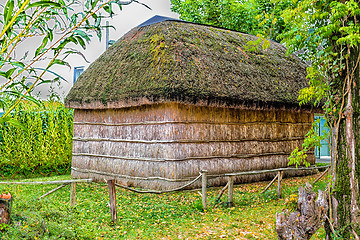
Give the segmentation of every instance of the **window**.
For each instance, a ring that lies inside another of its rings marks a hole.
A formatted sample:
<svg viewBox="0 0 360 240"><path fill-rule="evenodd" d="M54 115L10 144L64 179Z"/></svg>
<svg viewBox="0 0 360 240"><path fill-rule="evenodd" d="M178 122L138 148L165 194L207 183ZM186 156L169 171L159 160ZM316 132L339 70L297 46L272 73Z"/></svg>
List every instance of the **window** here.
<svg viewBox="0 0 360 240"><path fill-rule="evenodd" d="M82 73L84 70L84 66L79 66L81 67L76 67L74 68L74 72L73 83L75 83L78 78Z"/></svg>
<svg viewBox="0 0 360 240"><path fill-rule="evenodd" d="M320 159L324 157L330 157L329 144L326 140L321 140L321 147L315 149L315 156ZM325 122L326 121L321 115L313 117L315 118L314 120L320 119L320 121L318 125L318 133L321 137L322 136L330 130L326 127Z"/></svg>

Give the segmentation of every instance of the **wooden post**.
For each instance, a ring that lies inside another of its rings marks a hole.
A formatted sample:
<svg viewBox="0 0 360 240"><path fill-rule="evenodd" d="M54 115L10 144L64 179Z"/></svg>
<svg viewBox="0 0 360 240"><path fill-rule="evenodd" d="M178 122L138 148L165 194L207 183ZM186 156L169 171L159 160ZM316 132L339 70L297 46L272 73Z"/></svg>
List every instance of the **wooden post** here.
<svg viewBox="0 0 360 240"><path fill-rule="evenodd" d="M234 205L233 202L233 190L234 180L234 176L229 176L228 189L228 206L231 207Z"/></svg>
<svg viewBox="0 0 360 240"><path fill-rule="evenodd" d="M280 197L281 199L281 194L282 188L281 184L283 175L283 171L279 171L278 174L278 194L277 194L279 199Z"/></svg>
<svg viewBox="0 0 360 240"><path fill-rule="evenodd" d="M109 190L110 208L111 214L111 218L113 222L116 222L117 220L116 200L115 180L113 179L114 180L109 180L107 181Z"/></svg>
<svg viewBox="0 0 360 240"><path fill-rule="evenodd" d="M200 172L202 175L202 201L203 209L206 210L207 208L207 171L205 170L201 170Z"/></svg>
<svg viewBox="0 0 360 240"><path fill-rule="evenodd" d="M76 204L76 183L74 182L75 183L71 183L70 198L70 206L74 207Z"/></svg>

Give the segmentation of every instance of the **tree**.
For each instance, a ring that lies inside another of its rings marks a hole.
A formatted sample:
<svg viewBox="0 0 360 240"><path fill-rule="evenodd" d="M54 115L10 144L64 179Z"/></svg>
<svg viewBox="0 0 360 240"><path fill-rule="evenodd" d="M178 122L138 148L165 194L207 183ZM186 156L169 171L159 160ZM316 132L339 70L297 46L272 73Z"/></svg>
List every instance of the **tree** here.
<svg viewBox="0 0 360 240"><path fill-rule="evenodd" d="M26 99L39 103L31 94L35 87L44 84L60 81L63 79L61 75L51 70L56 65L68 65L66 58L72 54L77 54L82 55L81 51L77 50L76 46L81 46L84 50L87 44L95 34L101 39L101 31L104 26L102 25L105 17L111 17L115 6L120 7L135 2L140 3L135 0L122 1L114 0L6 0L5 3L0 3L0 79L2 83L0 87L0 107L7 110L1 120L2 122L7 121L16 124L8 115L22 99ZM8 105L7 99L9 95L15 100L12 104Z"/></svg>
<svg viewBox="0 0 360 240"><path fill-rule="evenodd" d="M360 160L360 70L359 64L360 58L359 46L360 42L360 9L358 0L324 1L306 1L298 1L296 8L287 10L284 14L286 22L292 26L291 30L283 34L285 44L289 47L289 51L301 50L305 59L311 61L311 65L308 69L308 76L310 80L310 87L301 91L300 100L307 101L313 99L317 102L324 101L324 109L328 123L331 128L331 135L332 145L331 149L332 163L332 181L329 186L330 190L330 207L327 231L332 237L339 235L346 239L354 238L359 240L360 232L359 188Z"/></svg>
<svg viewBox="0 0 360 240"><path fill-rule="evenodd" d="M180 15L180 18L184 20L203 24L207 24L230 29L255 35L259 34L267 37L270 39L276 40L278 35L284 31L287 27L284 22L280 12L288 8L293 4L291 0L282 0L284 1L274 0L269 1L263 0L251 0L247 1L227 0L171 0L172 6L172 10Z"/></svg>

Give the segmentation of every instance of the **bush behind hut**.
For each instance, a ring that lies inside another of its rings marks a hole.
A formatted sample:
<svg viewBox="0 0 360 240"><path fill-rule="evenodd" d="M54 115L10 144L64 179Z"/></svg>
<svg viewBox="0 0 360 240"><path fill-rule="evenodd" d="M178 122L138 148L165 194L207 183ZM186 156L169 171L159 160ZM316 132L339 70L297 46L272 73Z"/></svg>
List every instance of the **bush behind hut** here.
<svg viewBox="0 0 360 240"><path fill-rule="evenodd" d="M11 113L14 118L22 124L22 127L17 127L4 123L0 125L0 177L13 177L17 175L22 175L26 176L35 175L48 175L52 173L63 174L67 172L71 164L72 146L73 111L65 108L62 103L54 102L46 102L41 106L36 105L28 102L23 102Z"/></svg>

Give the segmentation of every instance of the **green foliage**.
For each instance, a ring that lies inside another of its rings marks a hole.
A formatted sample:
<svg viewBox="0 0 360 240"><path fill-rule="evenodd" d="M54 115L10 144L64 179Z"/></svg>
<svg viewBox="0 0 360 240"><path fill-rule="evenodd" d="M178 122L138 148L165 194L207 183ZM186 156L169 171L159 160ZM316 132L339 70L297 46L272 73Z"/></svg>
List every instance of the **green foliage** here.
<svg viewBox="0 0 360 240"><path fill-rule="evenodd" d="M270 45L270 41L264 38L261 34L257 34L257 40L253 41L248 41L245 46L244 49L245 51L254 52L259 52L260 48L263 48L261 49L266 50Z"/></svg>
<svg viewBox="0 0 360 240"><path fill-rule="evenodd" d="M14 109L11 113L11 120L16 121L21 127L4 121L0 126L0 176L5 177L15 176L17 174L23 175L36 174L48 174L53 172L62 174L66 173L70 166L72 153L72 123L73 121L72 110L65 108L63 104L54 102L48 102L41 106L26 102L23 102Z"/></svg>
<svg viewBox="0 0 360 240"><path fill-rule="evenodd" d="M0 223L0 232L3 231L7 231L9 229L9 225L4 223Z"/></svg>
<svg viewBox="0 0 360 240"><path fill-rule="evenodd" d="M304 1L296 1L296 8L285 10L282 15L287 23L291 24L291 29L285 32L280 36L288 48L288 52L300 51L302 58L312 62L311 67L308 68L308 77L310 81L310 87L302 91L300 98L301 101L308 101L315 98L315 105L322 99L326 99L325 108L327 114L334 110L331 103L334 93L329 90L336 84L335 79L344 74L345 64L345 59L349 58L348 52L344 50L346 46L353 47L357 46L360 42L360 23L355 21L356 17L353 19L349 18L345 26L341 19L345 16L360 17L360 12L358 3L352 0L344 3L336 1L323 1L314 3L310 0ZM334 51L334 44L338 46L339 51Z"/></svg>
<svg viewBox="0 0 360 240"><path fill-rule="evenodd" d="M280 1L276 0L267 1L263 0L253 0L247 1L227 0L171 0L172 6L172 10L180 15L180 18L184 20L203 24L207 24L225 28L255 35L259 34L275 40L287 27L284 22L281 12L293 5L293 1L289 0Z"/></svg>
<svg viewBox="0 0 360 240"><path fill-rule="evenodd" d="M310 163L306 161L307 155L305 150L299 150L299 149L297 146L296 149L293 150L289 158L289 162L288 165L295 165L297 168L300 165L305 165L307 167L311 166L310 165Z"/></svg>
<svg viewBox="0 0 360 240"><path fill-rule="evenodd" d="M289 158L289 162L288 165L294 165L297 167L300 165L304 165L309 168L310 164L307 160L306 160L308 151L317 147L321 147L321 141L329 138L329 132L323 131L323 135L321 136L317 133L319 132L318 125L321 119L317 119L317 120L313 122L312 127L307 134L306 133L305 139L302 145L302 149L301 150L297 147L291 154Z"/></svg>

